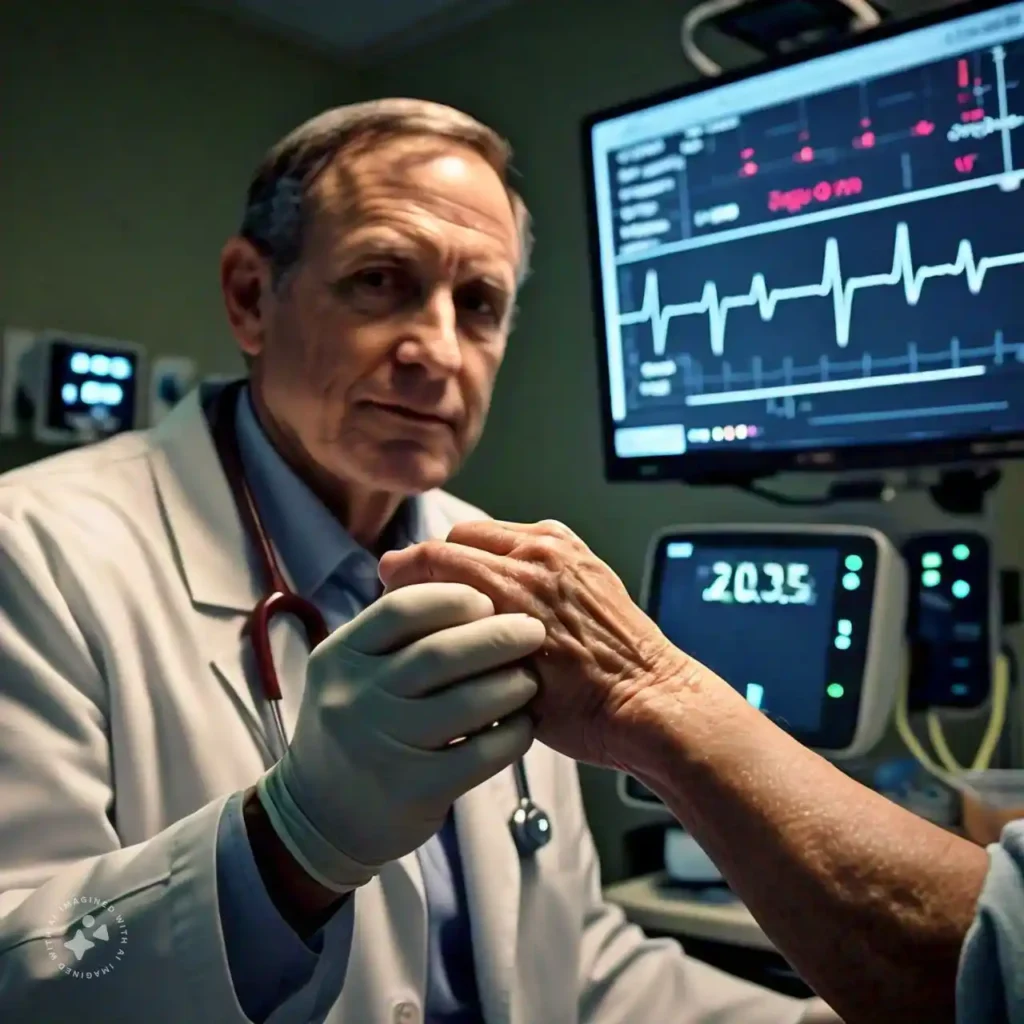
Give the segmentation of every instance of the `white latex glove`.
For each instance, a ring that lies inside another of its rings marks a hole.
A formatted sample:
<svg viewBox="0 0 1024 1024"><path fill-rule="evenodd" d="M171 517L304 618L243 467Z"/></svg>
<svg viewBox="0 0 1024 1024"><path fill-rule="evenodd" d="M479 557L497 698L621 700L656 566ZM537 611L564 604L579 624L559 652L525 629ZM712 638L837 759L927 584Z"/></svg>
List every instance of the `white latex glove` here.
<svg viewBox="0 0 1024 1024"><path fill-rule="evenodd" d="M345 893L369 881L384 864L416 850L440 829L455 799L524 756L533 739L532 723L522 710L536 693L537 683L523 667L511 665L540 648L546 633L540 621L521 614L495 615L490 598L463 584L425 583L389 593L330 636L311 653L295 732L284 758L259 780L257 794L277 835L310 876L336 892Z"/></svg>

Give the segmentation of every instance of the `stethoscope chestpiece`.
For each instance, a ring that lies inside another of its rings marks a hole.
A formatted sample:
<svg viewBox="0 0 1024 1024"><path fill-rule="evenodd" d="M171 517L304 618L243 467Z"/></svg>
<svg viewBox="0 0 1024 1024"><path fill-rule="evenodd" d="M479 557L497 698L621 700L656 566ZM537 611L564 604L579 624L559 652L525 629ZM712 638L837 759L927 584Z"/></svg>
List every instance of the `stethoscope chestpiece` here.
<svg viewBox="0 0 1024 1024"><path fill-rule="evenodd" d="M516 846L521 857L525 858L534 856L537 851L549 843L552 837L551 823L547 814L533 803L532 799L528 797L521 799L509 822L509 826Z"/></svg>

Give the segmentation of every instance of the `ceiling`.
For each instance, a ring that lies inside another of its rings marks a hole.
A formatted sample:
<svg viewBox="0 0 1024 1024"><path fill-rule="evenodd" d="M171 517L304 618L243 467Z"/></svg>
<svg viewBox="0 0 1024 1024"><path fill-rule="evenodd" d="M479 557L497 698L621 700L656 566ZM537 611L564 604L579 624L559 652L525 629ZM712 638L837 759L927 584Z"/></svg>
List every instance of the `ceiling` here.
<svg viewBox="0 0 1024 1024"><path fill-rule="evenodd" d="M192 5L224 13L269 31L341 57L354 60L380 56L439 37L470 21L477 20L513 0L356 0L188 0Z"/></svg>

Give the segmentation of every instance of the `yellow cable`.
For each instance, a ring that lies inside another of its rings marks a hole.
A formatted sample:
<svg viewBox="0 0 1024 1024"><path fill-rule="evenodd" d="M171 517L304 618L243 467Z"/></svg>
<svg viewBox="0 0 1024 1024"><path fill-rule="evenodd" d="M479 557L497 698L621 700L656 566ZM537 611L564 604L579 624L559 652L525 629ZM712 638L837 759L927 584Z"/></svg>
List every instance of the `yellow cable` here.
<svg viewBox="0 0 1024 1024"><path fill-rule="evenodd" d="M898 734L910 753L926 771L945 783L949 784L949 773L934 762L912 729L909 719L908 701L909 697L909 673L904 673L894 711L894 720Z"/></svg>
<svg viewBox="0 0 1024 1024"><path fill-rule="evenodd" d="M1009 699L1010 682L1009 659L1001 652L997 657L992 683L991 708L985 731L969 771L983 771L989 768L1005 725ZM938 713L930 710L926 717L929 738L944 769L955 776L969 770L959 764L948 745ZM901 731L900 736L907 742Z"/></svg>
<svg viewBox="0 0 1024 1024"><path fill-rule="evenodd" d="M1006 722L1010 691L1010 671L1009 660L1005 654L1000 653L997 658L992 687L992 707L988 724L972 766L973 771L987 770L995 753Z"/></svg>
<svg viewBox="0 0 1024 1024"><path fill-rule="evenodd" d="M926 724L929 739L941 765L951 773L960 774L966 770L956 759L948 745L938 713L930 709L926 714Z"/></svg>

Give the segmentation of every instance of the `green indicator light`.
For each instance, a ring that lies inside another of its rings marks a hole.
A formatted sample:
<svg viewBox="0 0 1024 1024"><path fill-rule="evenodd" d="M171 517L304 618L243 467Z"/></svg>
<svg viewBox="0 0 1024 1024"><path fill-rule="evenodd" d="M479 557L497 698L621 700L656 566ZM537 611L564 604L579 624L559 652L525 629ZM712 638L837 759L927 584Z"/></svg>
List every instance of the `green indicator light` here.
<svg viewBox="0 0 1024 1024"><path fill-rule="evenodd" d="M966 598L970 593L970 586L968 582L963 580L956 580L952 585L952 590L953 596L959 599Z"/></svg>
<svg viewBox="0 0 1024 1024"><path fill-rule="evenodd" d="M942 555L936 552L929 552L922 555L921 563L923 568L928 569L936 569L942 566Z"/></svg>
<svg viewBox="0 0 1024 1024"><path fill-rule="evenodd" d="M860 577L854 572L848 572L843 577L842 582L845 589L851 591L858 589L860 585Z"/></svg>
<svg viewBox="0 0 1024 1024"><path fill-rule="evenodd" d="M964 561L970 556L970 550L967 545L962 543L954 546L952 553L954 558L959 561Z"/></svg>
<svg viewBox="0 0 1024 1024"><path fill-rule="evenodd" d="M924 570L921 577L922 583L925 587L936 587L941 581L941 574L935 569Z"/></svg>
<svg viewBox="0 0 1024 1024"><path fill-rule="evenodd" d="M844 694L844 689L841 684L834 682L829 684L826 691L828 696L836 699L841 698Z"/></svg>
<svg viewBox="0 0 1024 1024"><path fill-rule="evenodd" d="M859 572L863 567L863 560L860 555L852 554L847 556L844 563L845 567L852 572Z"/></svg>

